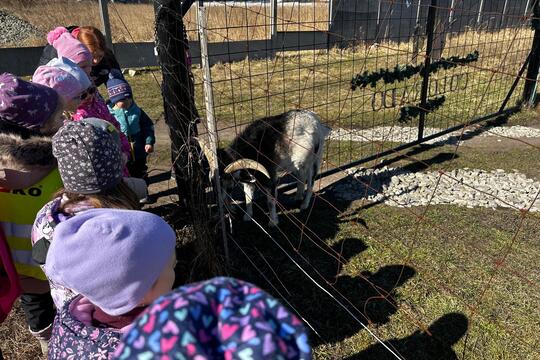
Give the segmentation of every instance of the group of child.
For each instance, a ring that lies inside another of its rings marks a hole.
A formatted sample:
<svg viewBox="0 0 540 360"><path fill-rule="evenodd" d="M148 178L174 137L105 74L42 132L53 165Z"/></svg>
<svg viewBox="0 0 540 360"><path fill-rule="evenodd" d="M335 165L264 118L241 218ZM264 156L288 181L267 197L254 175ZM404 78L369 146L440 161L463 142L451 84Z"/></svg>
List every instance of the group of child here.
<svg viewBox="0 0 540 360"><path fill-rule="evenodd" d="M51 359L311 359L311 353L303 323L272 297L253 285L235 279L217 278L171 290L175 279L176 235L172 228L158 216L140 210L140 200L147 195L136 178L146 178L146 154L153 152L154 138L152 122L133 100L132 92L98 29L90 27L55 28L47 37L50 46L44 52L45 63L38 67L30 82L7 73L0 75L0 287L0 322L5 317L18 294L30 330ZM106 83L109 102L105 102L95 88Z"/></svg>

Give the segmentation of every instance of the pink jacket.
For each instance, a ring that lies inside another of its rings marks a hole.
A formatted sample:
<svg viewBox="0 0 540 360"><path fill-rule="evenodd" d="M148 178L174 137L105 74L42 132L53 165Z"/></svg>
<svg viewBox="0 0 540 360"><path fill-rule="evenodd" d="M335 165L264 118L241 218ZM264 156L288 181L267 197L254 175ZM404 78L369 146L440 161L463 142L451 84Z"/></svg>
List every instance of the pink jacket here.
<svg viewBox="0 0 540 360"><path fill-rule="evenodd" d="M96 93L96 94L90 102L83 102L76 110L72 117L73 120L78 121L87 118L93 117L105 120L113 124L117 128L121 141L122 151L128 156L128 160L131 156L131 146L127 138L121 131L120 125L114 117L109 111L106 105L101 96Z"/></svg>
<svg viewBox="0 0 540 360"><path fill-rule="evenodd" d="M17 272L16 272L9 247L1 225L0 226L0 323L2 323L10 312L13 304L20 294L21 290Z"/></svg>

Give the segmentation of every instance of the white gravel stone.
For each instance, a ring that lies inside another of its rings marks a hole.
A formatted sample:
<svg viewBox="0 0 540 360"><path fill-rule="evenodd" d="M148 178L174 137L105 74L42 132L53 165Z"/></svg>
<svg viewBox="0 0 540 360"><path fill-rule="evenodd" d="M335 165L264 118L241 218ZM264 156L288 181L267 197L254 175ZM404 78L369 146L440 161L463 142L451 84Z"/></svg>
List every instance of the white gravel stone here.
<svg viewBox="0 0 540 360"><path fill-rule="evenodd" d="M0 44L7 45L16 45L25 40L29 37L42 34L36 27L22 19L5 11L0 10Z"/></svg>
<svg viewBox="0 0 540 360"><path fill-rule="evenodd" d="M360 168L349 171L351 176L350 181L332 187L337 198L349 201L365 198L369 201L376 202L381 202L391 206L406 207L433 204L447 204L470 207L498 208L498 207L518 209L529 208L532 204L531 211L535 212L540 210L540 198L533 203L540 190L540 182L530 179L518 172L506 172L501 169L490 171L475 169L460 169L451 171L441 176L440 172L418 173L412 173L401 169L384 167L376 170Z"/></svg>
<svg viewBox="0 0 540 360"><path fill-rule="evenodd" d="M355 129L349 130L341 128L333 129L327 139L334 140L360 142L385 141L403 143L410 142L417 139L418 131L417 127L387 126L364 129ZM482 132L474 136L487 137L534 138L540 137L540 129L516 125L518 126L482 128ZM463 133L460 130L426 142L431 143L448 142L457 143ZM443 129L437 128L424 128L424 136L429 136L443 131ZM476 127L464 131L463 135L467 135L476 130Z"/></svg>

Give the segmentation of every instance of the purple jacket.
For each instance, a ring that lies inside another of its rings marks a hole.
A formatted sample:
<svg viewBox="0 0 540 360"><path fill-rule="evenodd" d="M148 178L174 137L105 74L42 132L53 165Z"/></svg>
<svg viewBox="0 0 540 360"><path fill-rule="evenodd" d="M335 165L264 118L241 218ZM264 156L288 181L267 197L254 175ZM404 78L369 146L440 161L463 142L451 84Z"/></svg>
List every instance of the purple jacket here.
<svg viewBox="0 0 540 360"><path fill-rule="evenodd" d="M93 305L81 296L77 296L66 303L63 309L57 313L54 323L51 338L48 345L48 360L55 360L61 359L72 360L83 360L87 359L100 360L111 359L123 333L129 329L122 329L100 328L90 325L87 320L91 317Z"/></svg>

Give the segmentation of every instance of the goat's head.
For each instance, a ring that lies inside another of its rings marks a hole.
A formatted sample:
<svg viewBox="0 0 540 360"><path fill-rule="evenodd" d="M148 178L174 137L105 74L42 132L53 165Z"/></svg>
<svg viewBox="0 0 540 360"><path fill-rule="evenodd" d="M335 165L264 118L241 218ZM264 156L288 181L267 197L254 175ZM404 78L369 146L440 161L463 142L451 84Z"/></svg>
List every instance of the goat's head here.
<svg viewBox="0 0 540 360"><path fill-rule="evenodd" d="M222 149L217 149L217 158L211 150L208 144L203 139L197 138L196 139L203 153L210 166L210 178L213 179L216 160L221 178L224 192L225 191L229 190L239 183L253 183L257 182L257 178L262 176L266 180L270 180L271 177L267 169L261 164L255 160L243 158L237 159L226 150ZM261 174L258 176L255 174Z"/></svg>

